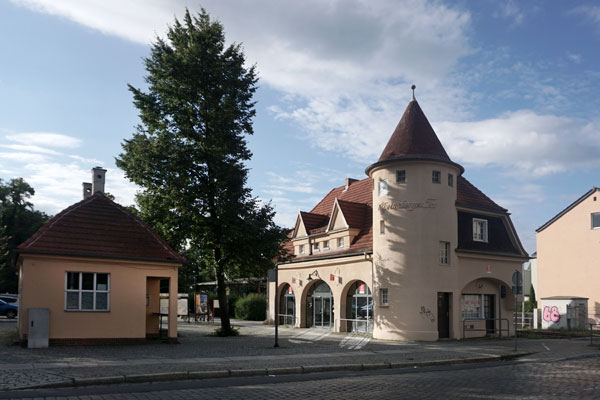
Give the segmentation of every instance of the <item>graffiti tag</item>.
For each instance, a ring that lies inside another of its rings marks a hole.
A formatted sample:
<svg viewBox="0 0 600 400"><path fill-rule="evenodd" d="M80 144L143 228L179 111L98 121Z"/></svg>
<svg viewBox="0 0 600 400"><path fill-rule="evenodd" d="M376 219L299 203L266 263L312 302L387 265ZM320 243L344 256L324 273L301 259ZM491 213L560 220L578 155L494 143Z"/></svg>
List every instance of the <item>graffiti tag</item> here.
<svg viewBox="0 0 600 400"><path fill-rule="evenodd" d="M550 308L549 306L545 306L543 310L543 319L548 322L555 322L553 323L559 322L561 317L558 308L554 306Z"/></svg>
<svg viewBox="0 0 600 400"><path fill-rule="evenodd" d="M422 318L426 318L430 320L431 324L432 323L435 321L435 317L431 311L427 307L423 306L421 306L420 310L420 314Z"/></svg>

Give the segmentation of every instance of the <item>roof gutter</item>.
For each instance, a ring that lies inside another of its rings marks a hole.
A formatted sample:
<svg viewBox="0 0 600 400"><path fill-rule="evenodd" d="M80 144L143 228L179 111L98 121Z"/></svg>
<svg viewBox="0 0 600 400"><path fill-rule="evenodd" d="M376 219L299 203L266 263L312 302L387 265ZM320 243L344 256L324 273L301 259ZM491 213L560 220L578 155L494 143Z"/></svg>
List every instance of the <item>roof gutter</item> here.
<svg viewBox="0 0 600 400"><path fill-rule="evenodd" d="M371 250L360 250L362 251L350 252L352 253L335 254L320 256L312 257L308 257L300 259L296 259L288 261L278 263L278 265L282 265L292 263L298 263L308 261L320 260L327 259L342 258L356 256L363 256L367 254L371 254L374 252Z"/></svg>

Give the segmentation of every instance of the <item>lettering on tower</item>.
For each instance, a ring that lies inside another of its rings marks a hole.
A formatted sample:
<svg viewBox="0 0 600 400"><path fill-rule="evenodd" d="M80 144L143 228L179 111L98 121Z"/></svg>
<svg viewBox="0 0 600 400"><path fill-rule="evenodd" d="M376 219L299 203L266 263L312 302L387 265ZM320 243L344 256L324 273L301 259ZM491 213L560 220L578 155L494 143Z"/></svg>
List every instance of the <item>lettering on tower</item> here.
<svg viewBox="0 0 600 400"><path fill-rule="evenodd" d="M422 202L409 201L405 200L398 202L383 202L379 205L379 209L383 211L388 210L395 210L404 209L410 211L420 208L428 209L429 208L437 208L437 199L430 198Z"/></svg>

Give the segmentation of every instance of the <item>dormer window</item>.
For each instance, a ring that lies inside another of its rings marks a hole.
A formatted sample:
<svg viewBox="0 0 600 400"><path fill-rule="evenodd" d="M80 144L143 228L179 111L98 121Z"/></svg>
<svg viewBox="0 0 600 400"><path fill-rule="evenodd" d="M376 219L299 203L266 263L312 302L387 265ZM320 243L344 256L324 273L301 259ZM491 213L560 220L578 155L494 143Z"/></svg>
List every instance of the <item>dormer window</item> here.
<svg viewBox="0 0 600 400"><path fill-rule="evenodd" d="M388 182L386 179L382 179L378 181L378 194L379 196L383 196L388 194Z"/></svg>
<svg viewBox="0 0 600 400"><path fill-rule="evenodd" d="M473 240L480 242L488 242L488 221L484 219L473 218Z"/></svg>
<svg viewBox="0 0 600 400"><path fill-rule="evenodd" d="M396 171L396 182L399 183L405 183L406 181L406 171L404 170L398 170L400 171Z"/></svg>
<svg viewBox="0 0 600 400"><path fill-rule="evenodd" d="M338 238L337 242L338 248L343 248L344 246L344 238L342 237L340 238Z"/></svg>
<svg viewBox="0 0 600 400"><path fill-rule="evenodd" d="M304 254L305 252L305 245L299 245L299 254Z"/></svg>
<svg viewBox="0 0 600 400"><path fill-rule="evenodd" d="M329 241L327 240L328 241L324 241L323 244L323 250L329 250Z"/></svg>
<svg viewBox="0 0 600 400"><path fill-rule="evenodd" d="M313 251L315 252L319 252L320 250L320 242L315 242L313 246Z"/></svg>
<svg viewBox="0 0 600 400"><path fill-rule="evenodd" d="M441 183L441 172L439 171L432 171L432 182L437 184Z"/></svg>

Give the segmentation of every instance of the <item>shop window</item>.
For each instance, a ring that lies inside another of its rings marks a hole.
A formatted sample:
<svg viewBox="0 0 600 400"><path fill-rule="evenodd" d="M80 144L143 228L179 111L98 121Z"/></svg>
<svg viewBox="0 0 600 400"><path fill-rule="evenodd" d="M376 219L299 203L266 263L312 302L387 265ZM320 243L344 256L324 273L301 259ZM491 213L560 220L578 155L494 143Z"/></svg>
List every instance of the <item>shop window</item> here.
<svg viewBox="0 0 600 400"><path fill-rule="evenodd" d="M462 319L483 319L481 303L482 305L481 297L483 296L476 294L462 294Z"/></svg>
<svg viewBox="0 0 600 400"><path fill-rule="evenodd" d="M592 229L596 229L600 228L600 213L592 213L591 215L592 225Z"/></svg>
<svg viewBox="0 0 600 400"><path fill-rule="evenodd" d="M383 179L378 181L378 194L379 196L383 196L388 194L388 181L385 179Z"/></svg>
<svg viewBox="0 0 600 400"><path fill-rule="evenodd" d="M343 248L344 246L344 238L342 237L337 239L337 247L339 248Z"/></svg>
<svg viewBox="0 0 600 400"><path fill-rule="evenodd" d="M399 183L405 183L406 181L406 171L404 170L399 170L401 171L396 171L396 182Z"/></svg>
<svg viewBox="0 0 600 400"><path fill-rule="evenodd" d="M449 265L450 263L450 243L448 242L441 241L440 244L440 264L445 265Z"/></svg>
<svg viewBox="0 0 600 400"><path fill-rule="evenodd" d="M473 218L473 240L481 242L488 242L488 221L484 219Z"/></svg>
<svg viewBox="0 0 600 400"><path fill-rule="evenodd" d="M65 310L72 311L109 311L110 278L110 274L103 273L66 272Z"/></svg>
<svg viewBox="0 0 600 400"><path fill-rule="evenodd" d="M380 300L380 305L383 306L388 306L389 304L388 293L388 289L386 288L381 288L380 290L379 288Z"/></svg>
<svg viewBox="0 0 600 400"><path fill-rule="evenodd" d="M435 183L440 184L441 182L441 172L439 171L434 171L436 170L432 171L432 182Z"/></svg>

